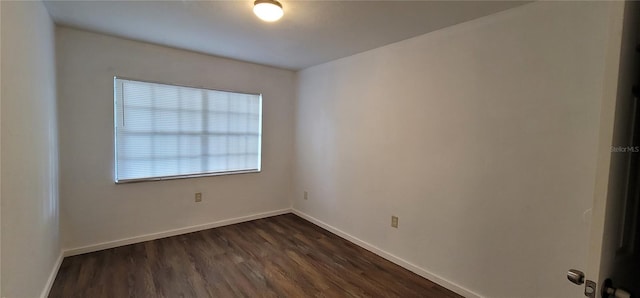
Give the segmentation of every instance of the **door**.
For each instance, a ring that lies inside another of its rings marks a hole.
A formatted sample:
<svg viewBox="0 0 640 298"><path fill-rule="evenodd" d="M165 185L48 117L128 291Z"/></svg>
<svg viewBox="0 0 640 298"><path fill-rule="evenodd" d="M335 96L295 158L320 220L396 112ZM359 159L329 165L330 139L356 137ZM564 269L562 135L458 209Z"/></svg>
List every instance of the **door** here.
<svg viewBox="0 0 640 298"><path fill-rule="evenodd" d="M604 89L600 120L599 151L591 226L591 240L589 244L589 257L586 279L585 295L589 297L640 297L640 215L640 60L640 4L635 2L619 2L611 5L609 47L605 69Z"/></svg>
<svg viewBox="0 0 640 298"><path fill-rule="evenodd" d="M602 297L624 297L629 294L640 298L640 222L639 218L640 194L640 62L640 16L638 3L630 2L625 4L621 47L616 117L612 150L612 167L611 178L620 180L615 182L610 180L610 185L615 185L618 189L610 189L608 199L604 225L603 249L602 253L599 278L601 286ZM614 165L617 173L613 173Z"/></svg>

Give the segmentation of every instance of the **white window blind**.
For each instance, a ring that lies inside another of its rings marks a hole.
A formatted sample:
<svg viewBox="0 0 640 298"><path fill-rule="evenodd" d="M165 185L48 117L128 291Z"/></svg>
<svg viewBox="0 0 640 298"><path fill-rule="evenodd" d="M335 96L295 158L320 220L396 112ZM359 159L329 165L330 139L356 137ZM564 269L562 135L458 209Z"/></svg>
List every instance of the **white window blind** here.
<svg viewBox="0 0 640 298"><path fill-rule="evenodd" d="M155 180L219 174L227 174L260 171L261 157L261 95L256 95L194 88L114 78L115 112L115 182L129 182L143 180Z"/></svg>

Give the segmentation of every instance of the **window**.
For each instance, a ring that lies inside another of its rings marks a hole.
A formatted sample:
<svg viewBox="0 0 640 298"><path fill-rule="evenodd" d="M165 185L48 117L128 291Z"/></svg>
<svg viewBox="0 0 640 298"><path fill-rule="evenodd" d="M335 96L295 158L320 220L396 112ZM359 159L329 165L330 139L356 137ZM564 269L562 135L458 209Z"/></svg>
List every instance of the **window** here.
<svg viewBox="0 0 640 298"><path fill-rule="evenodd" d="M114 78L115 116L115 183L149 180L158 180L213 175L254 172L259 172L261 163L261 95L210 90Z"/></svg>

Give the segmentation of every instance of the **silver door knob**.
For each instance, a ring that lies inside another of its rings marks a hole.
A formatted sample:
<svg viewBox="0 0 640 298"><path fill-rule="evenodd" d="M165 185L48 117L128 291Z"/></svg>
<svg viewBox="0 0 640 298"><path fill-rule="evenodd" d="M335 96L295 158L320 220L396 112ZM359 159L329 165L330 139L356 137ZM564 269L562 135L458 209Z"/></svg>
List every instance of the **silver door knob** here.
<svg viewBox="0 0 640 298"><path fill-rule="evenodd" d="M585 276L583 272L575 269L570 269L567 274L567 276L568 280L577 285L580 285L584 284Z"/></svg>
<svg viewBox="0 0 640 298"><path fill-rule="evenodd" d="M618 289L610 287L606 287L604 290L604 292L609 296L607 297L622 298L631 298L631 294L621 289Z"/></svg>
<svg viewBox="0 0 640 298"><path fill-rule="evenodd" d="M631 294L621 289L620 289L613 287L613 283L610 279L606 279L604 283L602 290L602 297L617 298L631 298Z"/></svg>

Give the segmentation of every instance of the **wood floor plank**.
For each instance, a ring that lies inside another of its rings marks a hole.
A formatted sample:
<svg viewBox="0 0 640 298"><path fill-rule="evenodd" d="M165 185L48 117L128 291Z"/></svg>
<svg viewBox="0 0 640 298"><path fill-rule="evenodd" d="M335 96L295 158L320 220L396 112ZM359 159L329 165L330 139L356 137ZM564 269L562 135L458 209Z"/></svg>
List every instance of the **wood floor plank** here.
<svg viewBox="0 0 640 298"><path fill-rule="evenodd" d="M455 298L460 296L440 286L351 243L293 214L288 214L269 218L161 239L65 258L48 297L167 297L405 297L444 297Z"/></svg>

